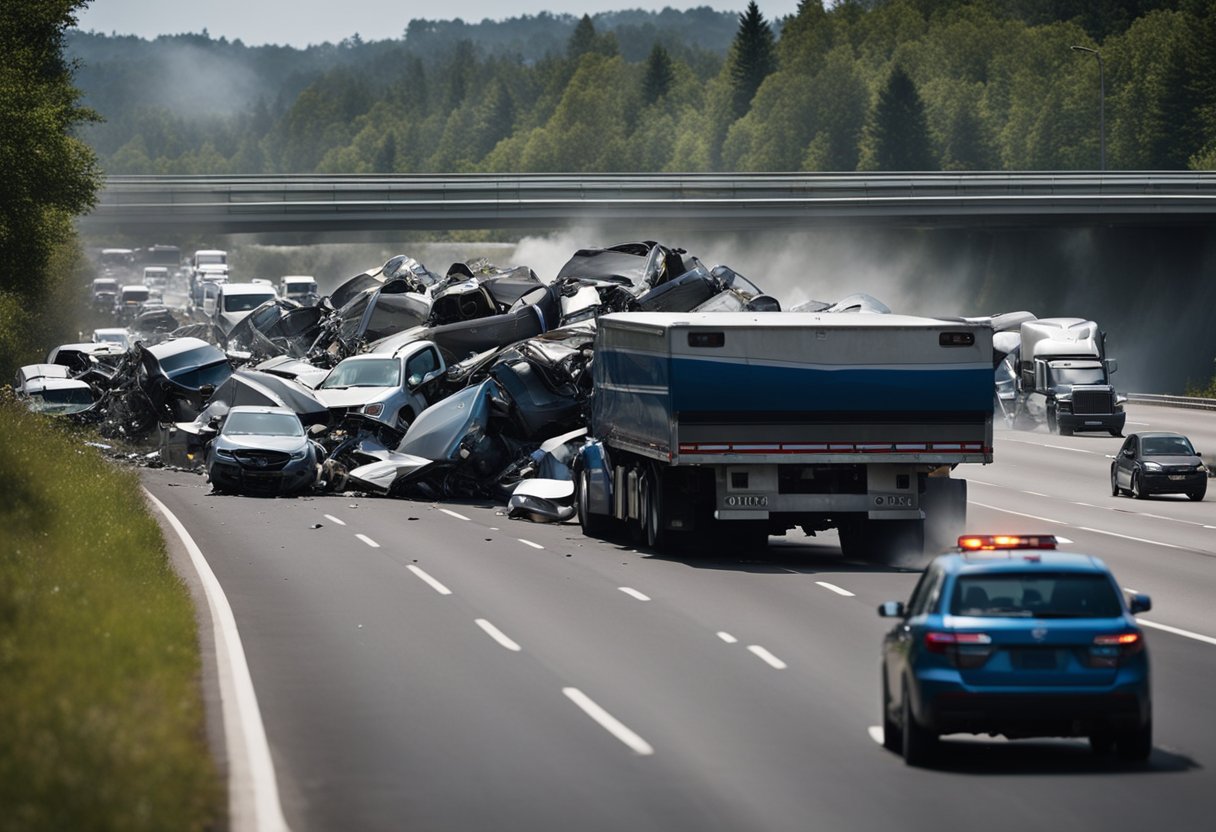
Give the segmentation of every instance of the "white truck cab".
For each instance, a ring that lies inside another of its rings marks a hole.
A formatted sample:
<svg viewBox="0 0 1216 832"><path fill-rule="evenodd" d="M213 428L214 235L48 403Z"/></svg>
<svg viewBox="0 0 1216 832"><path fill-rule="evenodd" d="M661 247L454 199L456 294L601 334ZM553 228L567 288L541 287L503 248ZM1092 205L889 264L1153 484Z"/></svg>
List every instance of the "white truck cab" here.
<svg viewBox="0 0 1216 832"><path fill-rule="evenodd" d="M267 283L215 283L213 291L209 286L204 294L203 305L203 314L212 319L218 328L226 334L241 320L260 305L277 297L276 289Z"/></svg>
<svg viewBox="0 0 1216 832"><path fill-rule="evenodd" d="M319 295L318 286L314 277L305 275L288 275L280 278L279 287L279 296L303 304L311 304Z"/></svg>

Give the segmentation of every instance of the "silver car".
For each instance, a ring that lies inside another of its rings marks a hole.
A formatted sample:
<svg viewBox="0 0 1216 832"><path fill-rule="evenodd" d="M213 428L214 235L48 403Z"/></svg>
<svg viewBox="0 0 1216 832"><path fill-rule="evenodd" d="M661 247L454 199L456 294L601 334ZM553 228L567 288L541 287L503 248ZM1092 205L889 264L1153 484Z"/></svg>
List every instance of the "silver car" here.
<svg viewBox="0 0 1216 832"><path fill-rule="evenodd" d="M296 413L289 409L278 407L237 406L230 409L219 433L209 445L206 457L207 475L215 490L250 494L269 495L298 493L312 487L318 479L321 452L316 444L309 439Z"/></svg>
<svg viewBox="0 0 1216 832"><path fill-rule="evenodd" d="M435 344L425 341L415 341L400 348L391 355L369 353L348 357L335 366L316 388L316 396L339 417L351 412L358 413L404 432L418 415L431 403L425 391L428 383L443 375L447 367Z"/></svg>

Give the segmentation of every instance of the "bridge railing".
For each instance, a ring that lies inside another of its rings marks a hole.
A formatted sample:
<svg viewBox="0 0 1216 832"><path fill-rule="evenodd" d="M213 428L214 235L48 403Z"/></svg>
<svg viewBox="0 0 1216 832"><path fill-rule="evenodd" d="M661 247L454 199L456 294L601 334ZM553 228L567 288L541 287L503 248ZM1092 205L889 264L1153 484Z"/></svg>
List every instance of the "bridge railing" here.
<svg viewBox="0 0 1216 832"><path fill-rule="evenodd" d="M1216 411L1216 399L1210 398L1191 397L1162 394L1133 393L1128 395L1128 399L1131 403Z"/></svg>

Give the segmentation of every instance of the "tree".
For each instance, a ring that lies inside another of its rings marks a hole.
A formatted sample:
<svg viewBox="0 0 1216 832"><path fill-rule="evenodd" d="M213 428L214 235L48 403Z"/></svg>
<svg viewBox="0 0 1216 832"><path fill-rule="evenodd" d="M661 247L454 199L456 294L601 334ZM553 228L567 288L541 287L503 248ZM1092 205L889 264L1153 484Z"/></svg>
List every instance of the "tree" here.
<svg viewBox="0 0 1216 832"><path fill-rule="evenodd" d="M74 66L63 55L65 32L76 24L76 12L86 4L81 0L58 0L54 2L7 2L0 5L0 171L0 308L0 371L5 379L24 354L44 301L54 295L62 277L50 268L51 259L66 246L74 243L72 217L91 208L102 179L92 150L74 135L75 128L98 117L78 104L80 93L73 85Z"/></svg>
<svg viewBox="0 0 1216 832"><path fill-rule="evenodd" d="M652 49L647 60L642 92L644 105L653 104L666 95L674 78L673 64L667 50L657 42Z"/></svg>
<svg viewBox="0 0 1216 832"><path fill-rule="evenodd" d="M867 127L867 142L866 167L877 170L900 171L932 170L937 168L931 146L924 106L913 81L903 69L897 66L880 92Z"/></svg>
<svg viewBox="0 0 1216 832"><path fill-rule="evenodd" d="M732 92L732 110L735 118L740 118L745 114L761 84L776 68L774 38L770 27L757 6L755 0L751 0L739 19L739 28L732 46L730 73Z"/></svg>
<svg viewBox="0 0 1216 832"><path fill-rule="evenodd" d="M593 22L589 14L584 14L576 26L567 44L567 57L576 62L585 54L593 50L597 35Z"/></svg>

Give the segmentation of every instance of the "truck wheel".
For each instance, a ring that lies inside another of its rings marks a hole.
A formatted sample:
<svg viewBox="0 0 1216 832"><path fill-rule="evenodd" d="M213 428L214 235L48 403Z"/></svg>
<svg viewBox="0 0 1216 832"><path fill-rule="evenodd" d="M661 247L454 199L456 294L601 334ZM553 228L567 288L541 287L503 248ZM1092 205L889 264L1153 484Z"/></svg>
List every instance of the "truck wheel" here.
<svg viewBox="0 0 1216 832"><path fill-rule="evenodd" d="M643 503L645 511L643 518L644 526L644 543L649 548L662 551L667 542L663 504L661 476L653 467L647 467L643 475L642 491L645 496Z"/></svg>
<svg viewBox="0 0 1216 832"><path fill-rule="evenodd" d="M580 470L576 482L576 503L577 515L584 534L596 537L602 536L606 530L607 521L604 517L594 514L590 509L589 487L590 475L585 468Z"/></svg>
<svg viewBox="0 0 1216 832"><path fill-rule="evenodd" d="M920 558L924 554L925 532L923 520L865 520L864 545L868 559L879 563L894 564Z"/></svg>
<svg viewBox="0 0 1216 832"><path fill-rule="evenodd" d="M1072 436L1074 432L1073 428L1065 426L1059 426L1059 434L1062 436Z"/></svg>
<svg viewBox="0 0 1216 832"><path fill-rule="evenodd" d="M1055 434L1059 432L1058 421L1054 410L1048 410L1046 417L1046 424L1049 433Z"/></svg>

